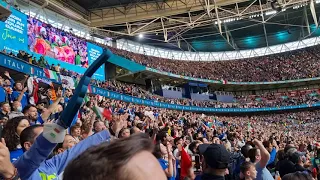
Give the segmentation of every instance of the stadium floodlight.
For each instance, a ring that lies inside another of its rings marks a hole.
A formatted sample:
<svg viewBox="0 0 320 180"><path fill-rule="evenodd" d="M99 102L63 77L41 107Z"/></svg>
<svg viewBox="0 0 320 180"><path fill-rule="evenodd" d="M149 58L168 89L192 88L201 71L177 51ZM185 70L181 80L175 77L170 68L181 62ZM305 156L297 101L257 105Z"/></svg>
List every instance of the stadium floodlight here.
<svg viewBox="0 0 320 180"><path fill-rule="evenodd" d="M274 10L272 11L268 11L265 13L268 17L268 15L276 14L278 12Z"/></svg>
<svg viewBox="0 0 320 180"><path fill-rule="evenodd" d="M140 39L144 37L144 35L142 33L137 36L140 38Z"/></svg>

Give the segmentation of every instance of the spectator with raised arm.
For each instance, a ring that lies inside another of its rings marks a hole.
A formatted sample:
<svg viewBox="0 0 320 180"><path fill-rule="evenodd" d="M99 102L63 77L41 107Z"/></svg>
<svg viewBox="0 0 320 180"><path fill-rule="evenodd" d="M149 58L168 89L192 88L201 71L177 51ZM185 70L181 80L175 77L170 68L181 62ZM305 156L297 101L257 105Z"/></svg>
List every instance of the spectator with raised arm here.
<svg viewBox="0 0 320 180"><path fill-rule="evenodd" d="M269 171L266 167L269 161L270 157L270 155L266 148L263 146L262 142L256 139L252 141L254 142L253 143L256 147L250 149L248 153L248 155L250 159L251 162L254 163L257 171L257 175L256 179L259 180L274 180L274 179Z"/></svg>

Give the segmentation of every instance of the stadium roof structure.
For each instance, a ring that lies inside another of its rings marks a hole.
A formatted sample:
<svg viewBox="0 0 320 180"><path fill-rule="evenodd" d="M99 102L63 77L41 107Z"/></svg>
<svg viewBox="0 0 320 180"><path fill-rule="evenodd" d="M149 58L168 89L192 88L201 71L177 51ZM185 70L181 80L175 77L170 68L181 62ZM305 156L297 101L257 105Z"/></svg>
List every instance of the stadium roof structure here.
<svg viewBox="0 0 320 180"><path fill-rule="evenodd" d="M124 38L155 46L179 50L198 51L222 51L246 49L269 46L292 41L300 40L312 36L320 35L318 31L318 25L320 9L319 5L320 0L93 0L89 1L85 0L32 0L33 2L65 15L66 16L85 23L91 28L91 34L96 37L117 39ZM270 1L277 1L278 5L276 8L271 6ZM144 39L138 38L138 34L144 34Z"/></svg>
<svg viewBox="0 0 320 180"><path fill-rule="evenodd" d="M264 47L297 40L320 34L317 30L318 28L318 18L320 10L318 6L319 0L93 0L89 1L85 0L31 0L44 7L48 7L65 15L70 17L70 10L74 14L78 14L78 20L85 22L90 26L92 35L104 38L124 38L155 46L179 50L200 51L216 51L237 50ZM277 7L272 7L270 1L277 1ZM138 38L138 34L144 34L144 39Z"/></svg>

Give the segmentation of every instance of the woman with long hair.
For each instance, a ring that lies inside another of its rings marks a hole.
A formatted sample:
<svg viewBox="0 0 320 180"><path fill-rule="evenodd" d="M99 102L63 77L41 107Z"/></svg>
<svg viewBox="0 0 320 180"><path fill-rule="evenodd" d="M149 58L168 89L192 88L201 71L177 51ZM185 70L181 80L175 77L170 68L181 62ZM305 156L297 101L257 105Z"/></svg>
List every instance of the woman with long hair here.
<svg viewBox="0 0 320 180"><path fill-rule="evenodd" d="M158 160L168 179L169 180L174 180L176 172L175 171L175 160L172 153L172 148L170 143L168 142L166 146L159 142L156 143L155 148L153 153L154 155Z"/></svg>
<svg viewBox="0 0 320 180"><path fill-rule="evenodd" d="M8 120L3 130L3 136L1 136L5 139L6 145L8 148L10 152L10 158L12 162L18 159L23 153L22 146L21 148L20 141L20 135L22 131L26 128L30 126L28 117L24 116L21 116Z"/></svg>

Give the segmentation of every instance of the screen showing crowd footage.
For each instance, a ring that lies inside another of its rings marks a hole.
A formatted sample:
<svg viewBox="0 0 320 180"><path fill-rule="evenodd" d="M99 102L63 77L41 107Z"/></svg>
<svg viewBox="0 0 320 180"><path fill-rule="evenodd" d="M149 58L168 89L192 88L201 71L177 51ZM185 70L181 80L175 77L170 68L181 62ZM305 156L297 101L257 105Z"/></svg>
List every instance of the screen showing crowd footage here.
<svg viewBox="0 0 320 180"><path fill-rule="evenodd" d="M87 68L89 64L88 65L87 43L86 41L76 37L71 34L53 27L50 25L30 17L28 19L28 45L31 51L40 54L54 58L68 63Z"/></svg>

